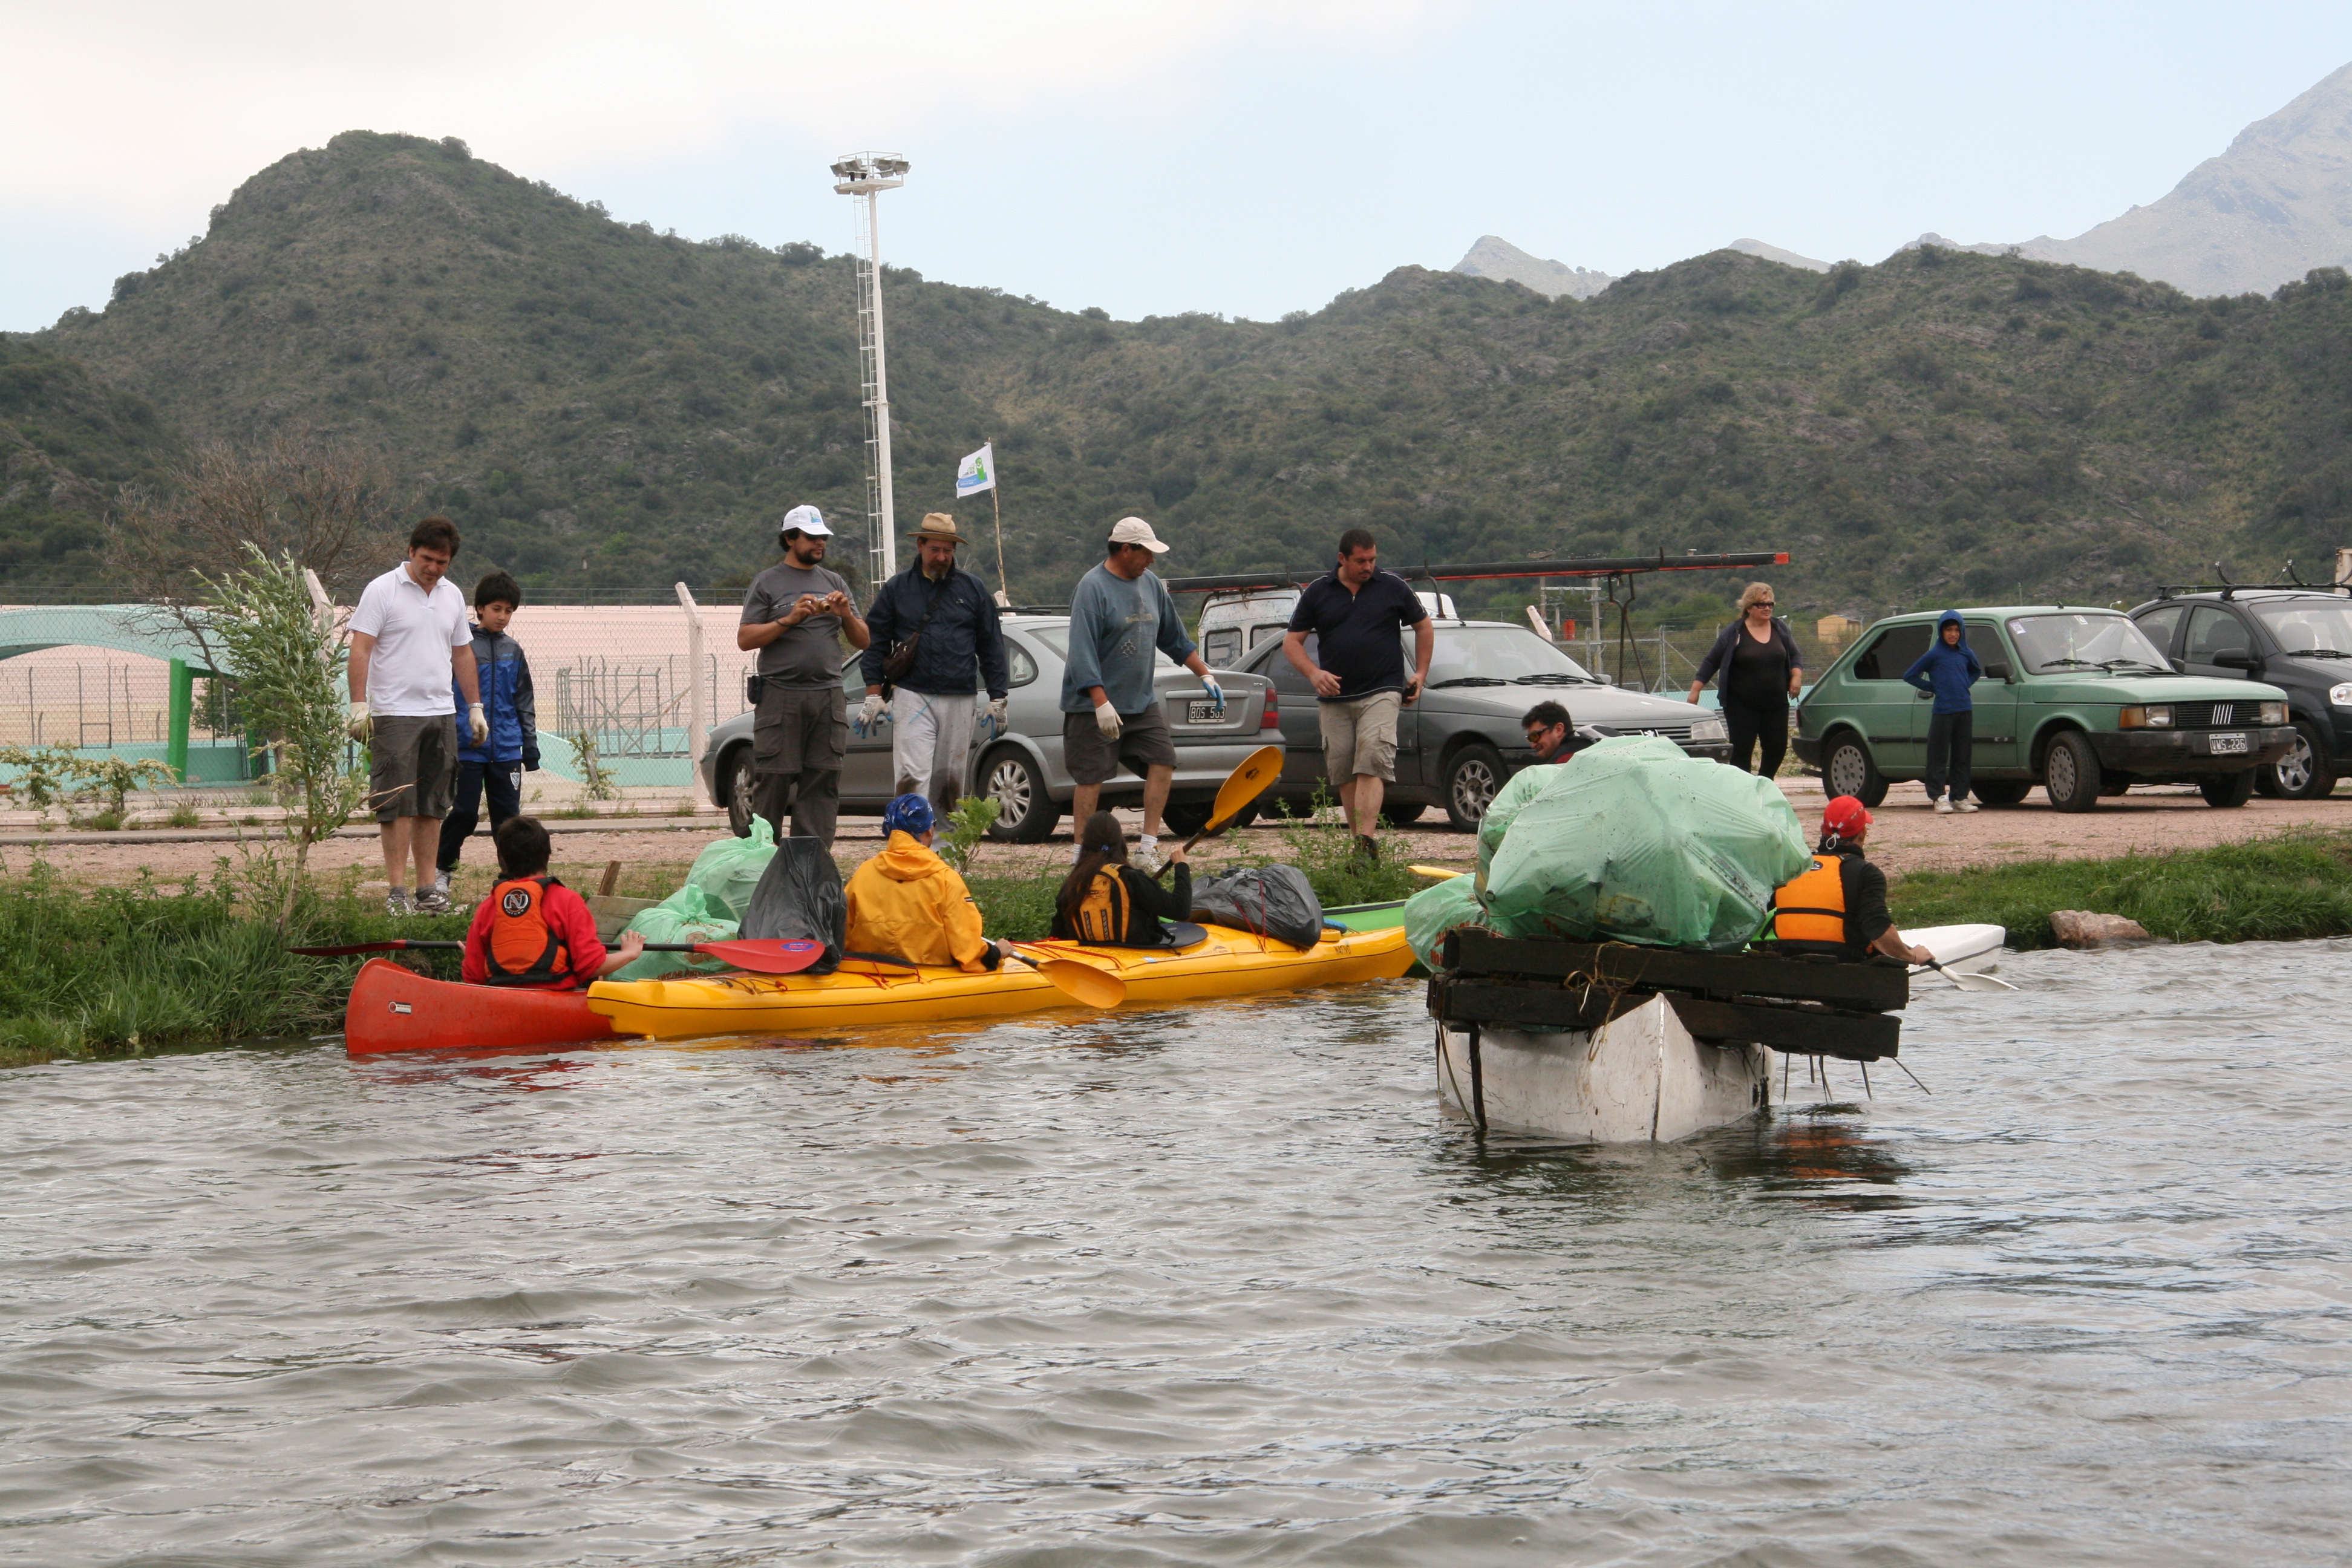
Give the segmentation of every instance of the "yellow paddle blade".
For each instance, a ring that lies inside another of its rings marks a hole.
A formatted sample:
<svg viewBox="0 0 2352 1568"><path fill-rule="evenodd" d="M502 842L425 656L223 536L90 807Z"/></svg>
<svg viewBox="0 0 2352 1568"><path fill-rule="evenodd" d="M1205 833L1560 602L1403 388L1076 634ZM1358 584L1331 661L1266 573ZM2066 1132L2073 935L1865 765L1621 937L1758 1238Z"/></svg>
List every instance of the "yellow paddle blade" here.
<svg viewBox="0 0 2352 1568"><path fill-rule="evenodd" d="M1469 873L1440 867L1416 864L1407 867L1409 873L1426 881L1434 883L1451 879Z"/></svg>
<svg viewBox="0 0 2352 1568"><path fill-rule="evenodd" d="M1091 964L1076 960L1031 956L1027 959L1055 986L1081 1004L1099 1009L1116 1008L1125 1001L1127 990L1125 980Z"/></svg>
<svg viewBox="0 0 2352 1568"><path fill-rule="evenodd" d="M1277 781L1285 754L1279 746L1266 745L1257 749L1233 771L1217 794L1208 828L1212 832L1243 811Z"/></svg>

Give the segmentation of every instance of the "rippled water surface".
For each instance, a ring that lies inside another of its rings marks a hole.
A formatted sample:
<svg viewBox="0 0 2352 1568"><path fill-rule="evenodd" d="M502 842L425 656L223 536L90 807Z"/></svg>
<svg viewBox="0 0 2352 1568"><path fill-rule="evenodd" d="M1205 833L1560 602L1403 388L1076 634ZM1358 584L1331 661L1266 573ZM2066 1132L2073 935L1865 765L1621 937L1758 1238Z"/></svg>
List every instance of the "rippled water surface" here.
<svg viewBox="0 0 2352 1568"><path fill-rule="evenodd" d="M1904 1057L1936 1092L1836 1067L1836 1096L1668 1148L1578 1152L1471 1132L1435 1104L1418 987L1407 985L849 1041L357 1063L324 1045L29 1069L0 1077L6 1204L0 1238L0 1560L68 1563L2337 1563L2352 1561L2352 1208L2347 943L2013 958L2018 996L1926 991L1908 1016Z"/></svg>

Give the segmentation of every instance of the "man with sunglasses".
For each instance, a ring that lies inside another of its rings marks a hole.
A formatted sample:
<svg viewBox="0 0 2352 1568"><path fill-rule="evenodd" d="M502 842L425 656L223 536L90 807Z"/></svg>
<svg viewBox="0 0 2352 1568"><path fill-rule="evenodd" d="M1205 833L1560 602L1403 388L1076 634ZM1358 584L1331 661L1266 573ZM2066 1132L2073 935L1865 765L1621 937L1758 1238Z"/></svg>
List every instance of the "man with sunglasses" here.
<svg viewBox="0 0 2352 1568"><path fill-rule="evenodd" d="M1537 702L1522 718L1521 724L1527 739L1539 763L1564 764L1592 742L1590 737L1578 732L1566 708L1556 700Z"/></svg>

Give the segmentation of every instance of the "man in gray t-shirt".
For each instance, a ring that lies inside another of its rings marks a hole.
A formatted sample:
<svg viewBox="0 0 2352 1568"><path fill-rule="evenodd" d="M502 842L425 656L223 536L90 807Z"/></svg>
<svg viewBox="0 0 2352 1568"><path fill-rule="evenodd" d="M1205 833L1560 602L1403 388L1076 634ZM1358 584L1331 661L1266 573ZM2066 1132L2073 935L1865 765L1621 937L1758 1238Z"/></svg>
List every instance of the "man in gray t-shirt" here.
<svg viewBox="0 0 2352 1568"><path fill-rule="evenodd" d="M829 851L834 840L848 726L842 675L843 641L862 651L871 639L865 621L856 614L844 578L821 565L831 532L816 507L803 505L786 513L779 538L787 558L755 577L747 594L738 634L739 649L760 651L754 731L755 786L751 808L782 837L784 812L791 809L793 835L818 838Z"/></svg>

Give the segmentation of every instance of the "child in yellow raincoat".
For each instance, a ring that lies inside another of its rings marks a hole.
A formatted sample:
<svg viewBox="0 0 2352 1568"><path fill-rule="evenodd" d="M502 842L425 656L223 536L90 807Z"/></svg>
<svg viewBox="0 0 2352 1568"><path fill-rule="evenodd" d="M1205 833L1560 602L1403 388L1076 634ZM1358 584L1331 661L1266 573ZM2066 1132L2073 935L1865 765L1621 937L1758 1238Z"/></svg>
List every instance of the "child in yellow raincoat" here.
<svg viewBox="0 0 2352 1568"><path fill-rule="evenodd" d="M846 883L846 948L852 952L881 955L920 965L955 967L966 973L991 971L1014 953L1010 944L984 938L981 915L960 874L929 847L936 837L932 805L920 794L905 794L889 802L884 818L887 839L884 851L856 868Z"/></svg>

